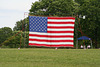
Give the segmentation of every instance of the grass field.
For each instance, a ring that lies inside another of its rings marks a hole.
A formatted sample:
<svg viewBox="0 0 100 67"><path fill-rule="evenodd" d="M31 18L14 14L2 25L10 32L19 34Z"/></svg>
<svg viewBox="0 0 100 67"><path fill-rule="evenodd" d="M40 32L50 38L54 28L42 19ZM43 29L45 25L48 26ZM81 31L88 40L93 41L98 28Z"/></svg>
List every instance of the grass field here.
<svg viewBox="0 0 100 67"><path fill-rule="evenodd" d="M21 50L15 49L0 49L0 67L100 67L100 49L85 49L87 50L81 49L57 49L59 50L51 49L36 48L38 49L34 48L31 48L33 49L19 49Z"/></svg>

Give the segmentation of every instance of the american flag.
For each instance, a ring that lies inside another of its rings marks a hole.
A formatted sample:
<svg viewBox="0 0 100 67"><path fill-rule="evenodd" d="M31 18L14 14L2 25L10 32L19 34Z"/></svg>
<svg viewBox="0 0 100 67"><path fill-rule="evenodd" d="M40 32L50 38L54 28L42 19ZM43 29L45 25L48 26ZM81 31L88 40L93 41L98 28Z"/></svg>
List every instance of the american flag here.
<svg viewBox="0 0 100 67"><path fill-rule="evenodd" d="M43 17L33 16L29 16L29 45L32 46L39 46L54 47L73 47L74 45L74 28L75 18L71 17Z"/></svg>

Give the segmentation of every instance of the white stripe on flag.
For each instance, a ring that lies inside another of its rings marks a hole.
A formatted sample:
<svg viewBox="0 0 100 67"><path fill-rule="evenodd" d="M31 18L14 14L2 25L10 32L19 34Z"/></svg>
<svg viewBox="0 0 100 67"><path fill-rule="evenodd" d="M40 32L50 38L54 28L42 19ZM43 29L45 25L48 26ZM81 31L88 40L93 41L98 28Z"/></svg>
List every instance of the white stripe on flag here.
<svg viewBox="0 0 100 67"><path fill-rule="evenodd" d="M74 29L52 29L48 28L48 31L74 31Z"/></svg>
<svg viewBox="0 0 100 67"><path fill-rule="evenodd" d="M73 40L73 38L62 38L64 37L60 38L54 38L42 37L30 36L29 35L29 39L37 39L50 40Z"/></svg>
<svg viewBox="0 0 100 67"><path fill-rule="evenodd" d="M48 26L59 26L57 27L62 26L64 27L65 26L70 26L74 27L74 24L48 24Z"/></svg>
<svg viewBox="0 0 100 67"><path fill-rule="evenodd" d="M62 44L73 44L73 42L58 42L60 43L54 42L45 42L33 41L29 41L29 43L35 43L42 44L46 44L50 45L53 44L57 45Z"/></svg>
<svg viewBox="0 0 100 67"><path fill-rule="evenodd" d="M52 35L57 36L60 35L58 36L63 35L75 35L72 33L44 33L40 32L42 33L36 32L29 32L29 34L33 34L42 35L49 35L53 36Z"/></svg>

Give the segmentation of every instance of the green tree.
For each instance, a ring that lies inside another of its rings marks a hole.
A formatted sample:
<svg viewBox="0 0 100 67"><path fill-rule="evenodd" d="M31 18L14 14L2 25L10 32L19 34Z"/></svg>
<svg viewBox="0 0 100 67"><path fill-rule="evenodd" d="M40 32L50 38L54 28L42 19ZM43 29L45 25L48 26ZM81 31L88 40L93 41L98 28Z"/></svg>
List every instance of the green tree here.
<svg viewBox="0 0 100 67"><path fill-rule="evenodd" d="M12 48L16 48L17 46L17 49L20 45L21 35L20 31L19 33L14 31L13 33L14 35L7 38L7 40L5 40L2 44L2 45Z"/></svg>
<svg viewBox="0 0 100 67"><path fill-rule="evenodd" d="M21 21L17 21L13 29L15 31L22 30L22 26L24 22L23 20L19 20Z"/></svg>
<svg viewBox="0 0 100 67"><path fill-rule="evenodd" d="M0 28L0 44L4 42L7 38L13 35L12 33L12 29L8 27L2 27L4 28Z"/></svg>
<svg viewBox="0 0 100 67"><path fill-rule="evenodd" d="M14 31L18 31L22 30L25 31L29 31L29 18L28 17L23 20L17 21L13 29Z"/></svg>
<svg viewBox="0 0 100 67"><path fill-rule="evenodd" d="M73 0L76 2L79 4L80 4L80 6L84 4L86 2L90 0Z"/></svg>
<svg viewBox="0 0 100 67"><path fill-rule="evenodd" d="M81 19L81 23L82 31L85 33L94 40L96 49L97 47L97 42L99 41L100 37L99 38L100 34L100 31L99 33L100 25L99 27L100 23L100 4L99 0L87 0L89 1L85 1L80 7L79 14L87 16L86 17L86 19L85 20Z"/></svg>
<svg viewBox="0 0 100 67"><path fill-rule="evenodd" d="M30 10L30 14L33 15L46 15L51 16L49 15L56 16L54 15L59 16L71 16L76 12L78 5L78 4L72 0L39 0L39 2L37 2L33 3Z"/></svg>

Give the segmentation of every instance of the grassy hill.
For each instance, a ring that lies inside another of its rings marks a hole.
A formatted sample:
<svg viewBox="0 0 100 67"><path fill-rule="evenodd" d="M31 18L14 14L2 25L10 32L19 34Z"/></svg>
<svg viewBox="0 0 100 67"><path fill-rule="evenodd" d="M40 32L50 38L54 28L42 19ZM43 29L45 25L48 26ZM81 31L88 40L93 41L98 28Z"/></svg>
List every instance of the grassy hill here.
<svg viewBox="0 0 100 67"><path fill-rule="evenodd" d="M31 49L19 49L21 50L15 49L0 49L0 67L99 67L100 65L100 49L85 49L87 50L81 49L57 49L59 50L51 49L35 48Z"/></svg>

